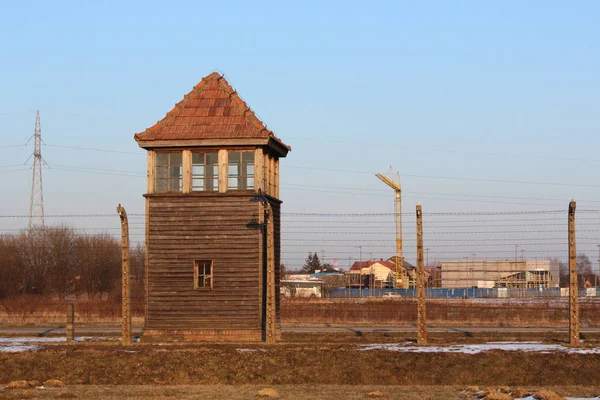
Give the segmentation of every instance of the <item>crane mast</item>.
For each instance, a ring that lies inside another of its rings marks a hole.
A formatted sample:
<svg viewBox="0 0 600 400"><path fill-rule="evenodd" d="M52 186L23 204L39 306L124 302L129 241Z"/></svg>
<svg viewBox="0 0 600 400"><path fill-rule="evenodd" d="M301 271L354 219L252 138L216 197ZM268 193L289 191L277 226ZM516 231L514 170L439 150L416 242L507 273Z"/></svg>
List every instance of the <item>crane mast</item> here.
<svg viewBox="0 0 600 400"><path fill-rule="evenodd" d="M395 191L395 211L396 233L396 243L395 247L396 253L395 264L395 278L394 287L399 289L400 285L399 283L401 280L402 270L404 263L402 237L402 215L401 192L399 173L397 173L395 182L382 174L377 173L376 176Z"/></svg>

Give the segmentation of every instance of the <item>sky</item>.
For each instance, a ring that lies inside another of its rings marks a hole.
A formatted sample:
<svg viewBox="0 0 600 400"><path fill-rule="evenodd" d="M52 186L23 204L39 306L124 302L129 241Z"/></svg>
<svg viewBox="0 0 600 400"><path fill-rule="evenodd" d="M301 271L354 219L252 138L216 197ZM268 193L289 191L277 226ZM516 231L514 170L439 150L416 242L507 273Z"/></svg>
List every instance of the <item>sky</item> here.
<svg viewBox="0 0 600 400"><path fill-rule="evenodd" d="M306 238L309 225L325 230L361 217L293 215L297 214L362 214L393 213L393 192L373 175L393 168L401 174L408 247L414 235L414 205L420 201L425 213L547 211L566 210L570 199L577 200L578 210L600 209L599 149L600 61L600 2L510 1L454 1L322 1L288 2L106 1L4 2L0 16L0 152L1 216L27 215L29 211L32 141L36 110L40 110L45 166L43 173L45 214L112 214L119 202L133 215L144 213L145 152L137 146L132 136L159 121L201 78L216 70L223 74L258 115L293 150L281 164L281 195L285 229L301 231ZM344 250L320 243L287 248L288 264L300 263L304 252L324 250L326 259L360 257L358 246L374 257L387 257L393 245L393 219L370 219L388 234L382 247L369 246L358 236L346 239ZM71 223L82 229L116 228L119 220L58 219L51 223ZM600 239L592 211L584 222L591 225L583 249L595 260ZM4 230L25 228L27 218L2 218ZM481 253L469 248L462 254L444 256L483 258ZM339 238L344 229L335 228L327 238ZM565 241L566 222L555 237ZM522 248L543 253L529 241ZM500 251L513 254L515 241ZM555 239L545 232L538 239Z"/></svg>

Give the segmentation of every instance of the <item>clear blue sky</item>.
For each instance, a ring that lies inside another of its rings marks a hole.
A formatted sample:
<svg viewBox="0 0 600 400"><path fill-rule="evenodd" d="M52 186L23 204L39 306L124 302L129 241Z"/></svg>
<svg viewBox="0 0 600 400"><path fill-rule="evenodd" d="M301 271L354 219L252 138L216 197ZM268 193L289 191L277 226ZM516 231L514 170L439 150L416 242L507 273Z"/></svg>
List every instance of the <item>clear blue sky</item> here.
<svg viewBox="0 0 600 400"><path fill-rule="evenodd" d="M564 209L573 197L581 208L600 208L600 111L600 2L533 1L263 2L132 1L70 2L21 1L4 3L0 17L0 132L3 145L24 144L32 134L36 109L41 110L45 158L51 169L43 170L46 213L111 213L120 201L132 213L143 212L145 160L132 135L155 123L203 77L218 68L271 129L294 149L282 164L282 198L286 212L392 212L393 196L372 173L387 171L390 165L402 173L405 210L412 211L417 200L430 212ZM24 147L1 148L0 181L5 195L0 198L1 215L28 213L31 170L12 167L26 162L32 149ZM77 150L56 146L73 146L125 151L135 155ZM99 169L126 171L134 176L111 175ZM468 178L514 182L494 182L430 177ZM27 221L12 221L10 226L18 227Z"/></svg>

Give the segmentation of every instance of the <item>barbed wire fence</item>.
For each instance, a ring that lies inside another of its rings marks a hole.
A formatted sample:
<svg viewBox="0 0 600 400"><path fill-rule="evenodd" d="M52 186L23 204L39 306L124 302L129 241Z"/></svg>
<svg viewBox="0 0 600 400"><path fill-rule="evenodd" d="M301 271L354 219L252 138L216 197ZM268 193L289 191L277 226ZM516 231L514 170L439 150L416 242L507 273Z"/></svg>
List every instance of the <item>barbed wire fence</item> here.
<svg viewBox="0 0 600 400"><path fill-rule="evenodd" d="M427 275L428 321L434 325L552 326L560 321L568 321L568 210L554 210L482 212L423 212L425 263ZM364 261L378 270L378 263L390 266L389 260L394 260L395 226L394 213L346 214L289 213L282 217L282 247L283 261L287 268L293 270L302 266L308 253L317 253L324 263L335 264L346 271L357 262ZM411 325L416 321L417 309L414 302L402 301L416 297L416 271L408 265L409 288L394 289L391 274L388 281L375 288L368 287L369 278L362 287L349 287L332 291L330 300L373 297L394 301L393 306L380 302L347 302L333 306L297 302L293 307L283 307L284 315L295 323L320 322L354 324L374 323L397 325ZM597 324L598 262L596 257L600 242L600 209L582 209L577 212L576 230L580 285L579 296L583 298L580 309L581 320L590 325ZM404 258L416 267L416 213L404 212L403 217ZM380 273L364 267L351 272L369 275Z"/></svg>
<svg viewBox="0 0 600 400"><path fill-rule="evenodd" d="M427 311L430 324L486 325L490 324L525 325L550 324L568 317L564 279L568 253L567 211L555 209L528 211L486 212L428 212L425 207L423 214L425 265L428 275L426 295L429 303ZM394 256L395 228L394 213L292 213L282 214L282 262L288 270L297 270L302 267L309 253L317 253L323 262L329 263L346 272L357 261L386 261ZM332 301L344 304L284 302L282 306L282 320L284 324L306 323L381 324L412 324L416 318L416 306L408 300L415 296L414 278L408 288L394 289L392 283L373 288L364 288L359 295L355 289L344 286L330 293ZM595 315L598 280L597 250L600 243L600 209L583 209L577 211L577 253L581 255L581 270L580 297L591 300L582 302L580 312L583 323L593 324L600 319ZM102 235L119 244L121 239L119 219L116 213L46 215L48 227L70 227L78 237L93 237ZM88 298L77 307L77 319L86 323L110 323L120 315L120 303L104 301L109 297L117 298L120 287L117 282L110 291L99 298ZM414 212L404 212L403 217L404 258L412 265L416 265L416 229ZM3 215L0 221L12 221L0 230L4 238L25 235L28 215ZM145 233L145 214L129 214L131 245L143 248ZM28 313L35 316L35 309L48 311L52 306L46 299L37 302L30 297L23 304L4 302L4 307L21 308L20 322L26 321ZM139 289L132 299L134 325L141 326L144 307L144 289ZM362 297L385 298L387 293L397 293L402 297L391 302L358 302L347 300ZM133 284L144 288L143 267L132 267ZM55 299L56 321L64 319L64 299ZM74 292L66 300L77 296L81 299L86 297ZM5 256L8 250L3 246L0 256Z"/></svg>

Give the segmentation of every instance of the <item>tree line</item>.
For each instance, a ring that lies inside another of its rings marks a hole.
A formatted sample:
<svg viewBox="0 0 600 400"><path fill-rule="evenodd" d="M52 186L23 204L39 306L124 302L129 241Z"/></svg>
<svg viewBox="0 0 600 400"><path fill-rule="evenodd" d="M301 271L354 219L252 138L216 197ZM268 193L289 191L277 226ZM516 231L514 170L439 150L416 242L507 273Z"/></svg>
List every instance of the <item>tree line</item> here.
<svg viewBox="0 0 600 400"><path fill-rule="evenodd" d="M106 233L88 234L81 233L67 226L51 227L32 229L13 235L0 235L0 299L27 294L35 295L54 296L61 300L74 296L83 297L90 299L111 298L120 299L121 289L121 241ZM137 245L130 250L130 267L133 280L132 289L137 297L143 294L143 284L145 251L143 246Z"/></svg>
<svg viewBox="0 0 600 400"><path fill-rule="evenodd" d="M577 274L579 288L594 287L598 286L600 283L600 279L598 275L592 271L592 263L588 256L584 253L579 253L576 258ZM560 282L560 287L569 287L570 280L569 273L569 264L560 260L559 264Z"/></svg>

